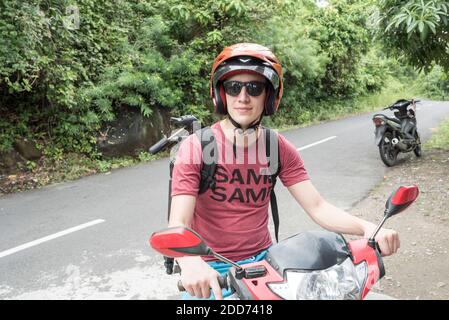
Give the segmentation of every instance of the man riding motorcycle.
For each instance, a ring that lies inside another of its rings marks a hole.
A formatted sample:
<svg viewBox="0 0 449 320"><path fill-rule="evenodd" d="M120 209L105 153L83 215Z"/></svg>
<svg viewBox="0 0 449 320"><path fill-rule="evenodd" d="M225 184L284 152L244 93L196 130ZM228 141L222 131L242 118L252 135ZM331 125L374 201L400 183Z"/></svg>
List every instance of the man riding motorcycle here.
<svg viewBox="0 0 449 320"><path fill-rule="evenodd" d="M217 122L211 126L218 146L218 164L213 188L199 194L202 150L198 136L194 134L185 139L179 149L173 171L169 227L188 226L203 236L206 242L214 251L240 264L257 261L263 258L266 251L272 244L268 223L269 219L268 210L270 199L268 195L275 184L265 173L269 165L265 153L258 150L267 148L268 142L261 138L265 129L260 124L263 116L269 116L277 112L283 91L282 67L276 56L267 48L257 44L241 43L225 48L214 60L210 81L210 92L216 113L224 115L223 120ZM369 237L376 228L374 224L351 215L324 200L312 184L298 151L282 134L276 134L279 157L279 178L297 202L316 223L330 231ZM217 278L219 273L225 273L230 266L221 262L195 256L175 259L181 268L181 281L188 294L183 298L209 298L212 291L214 298L221 299L229 293L221 291ZM376 238L383 255L387 256L396 252L400 246L398 232L382 228ZM257 158L251 157L256 149Z"/></svg>

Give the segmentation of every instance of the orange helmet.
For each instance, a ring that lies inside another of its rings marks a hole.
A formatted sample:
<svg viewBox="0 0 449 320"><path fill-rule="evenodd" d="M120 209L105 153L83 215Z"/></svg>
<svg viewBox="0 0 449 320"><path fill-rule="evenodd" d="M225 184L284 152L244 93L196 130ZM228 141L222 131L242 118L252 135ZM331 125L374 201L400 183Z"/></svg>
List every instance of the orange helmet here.
<svg viewBox="0 0 449 320"><path fill-rule="evenodd" d="M238 73L255 73L264 76L268 81L269 85L264 110L264 115L273 115L277 110L283 93L282 72L282 67L276 56L267 48L258 44L248 43L240 43L225 48L215 59L213 64L210 82L210 94L213 100L215 111L219 114L227 114L226 98L223 86L223 80Z"/></svg>

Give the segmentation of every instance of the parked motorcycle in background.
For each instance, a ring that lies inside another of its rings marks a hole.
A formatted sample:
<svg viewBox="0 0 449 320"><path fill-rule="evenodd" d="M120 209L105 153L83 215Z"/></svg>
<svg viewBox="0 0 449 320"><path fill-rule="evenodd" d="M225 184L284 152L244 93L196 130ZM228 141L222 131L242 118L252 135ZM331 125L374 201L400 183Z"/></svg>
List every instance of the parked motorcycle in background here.
<svg viewBox="0 0 449 320"><path fill-rule="evenodd" d="M232 266L225 276L219 276L220 287L230 289L233 294L227 299L256 300L278 300L282 299L303 300L316 300L341 299L350 300L365 299L375 283L385 275L385 268L379 247L374 238L386 220L409 207L417 199L419 192L418 186L412 185L399 187L387 200L383 219L369 239L361 239L347 242L341 234L327 231L314 231L302 232L283 240L269 248L266 257L262 261L239 265L215 252L206 244L201 236L191 229L186 227L175 227L163 229L153 233L149 241L152 248L163 255L173 258L187 256L212 256ZM182 283L178 282L178 289L184 291Z"/></svg>
<svg viewBox="0 0 449 320"><path fill-rule="evenodd" d="M375 127L375 142L379 149L380 156L385 165L389 167L396 165L398 153L405 153L413 151L416 156L419 157L422 155L420 136L417 129L416 116L416 104L420 100L409 100L401 99L383 109L384 110L388 109L393 111L395 117L389 117L383 114L374 114L373 119Z"/></svg>

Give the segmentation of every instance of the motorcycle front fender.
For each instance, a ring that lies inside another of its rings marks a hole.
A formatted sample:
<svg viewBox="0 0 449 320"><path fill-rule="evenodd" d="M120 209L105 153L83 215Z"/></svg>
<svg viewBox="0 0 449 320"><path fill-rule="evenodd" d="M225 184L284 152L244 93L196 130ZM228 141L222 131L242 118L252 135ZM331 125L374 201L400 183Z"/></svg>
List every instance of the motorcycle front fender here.
<svg viewBox="0 0 449 320"><path fill-rule="evenodd" d="M386 130L386 126L384 125L382 126L376 127L375 132L375 142L376 146L379 146L381 140Z"/></svg>

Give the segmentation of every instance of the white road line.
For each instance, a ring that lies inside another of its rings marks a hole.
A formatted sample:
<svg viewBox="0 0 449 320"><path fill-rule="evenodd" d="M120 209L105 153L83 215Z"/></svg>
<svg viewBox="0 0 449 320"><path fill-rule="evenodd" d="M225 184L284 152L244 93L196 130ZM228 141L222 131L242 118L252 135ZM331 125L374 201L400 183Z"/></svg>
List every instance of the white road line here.
<svg viewBox="0 0 449 320"><path fill-rule="evenodd" d="M102 219L98 219L84 224L79 225L75 227L67 229L51 235L38 239L16 247L2 252L0 252L0 258L10 255L22 250L35 246L40 244L63 236L80 230L97 224L105 222L106 221Z"/></svg>
<svg viewBox="0 0 449 320"><path fill-rule="evenodd" d="M300 151L314 146L328 141L334 139L338 137L336 136L333 136L326 138L311 144L298 148L297 147L297 151Z"/></svg>

